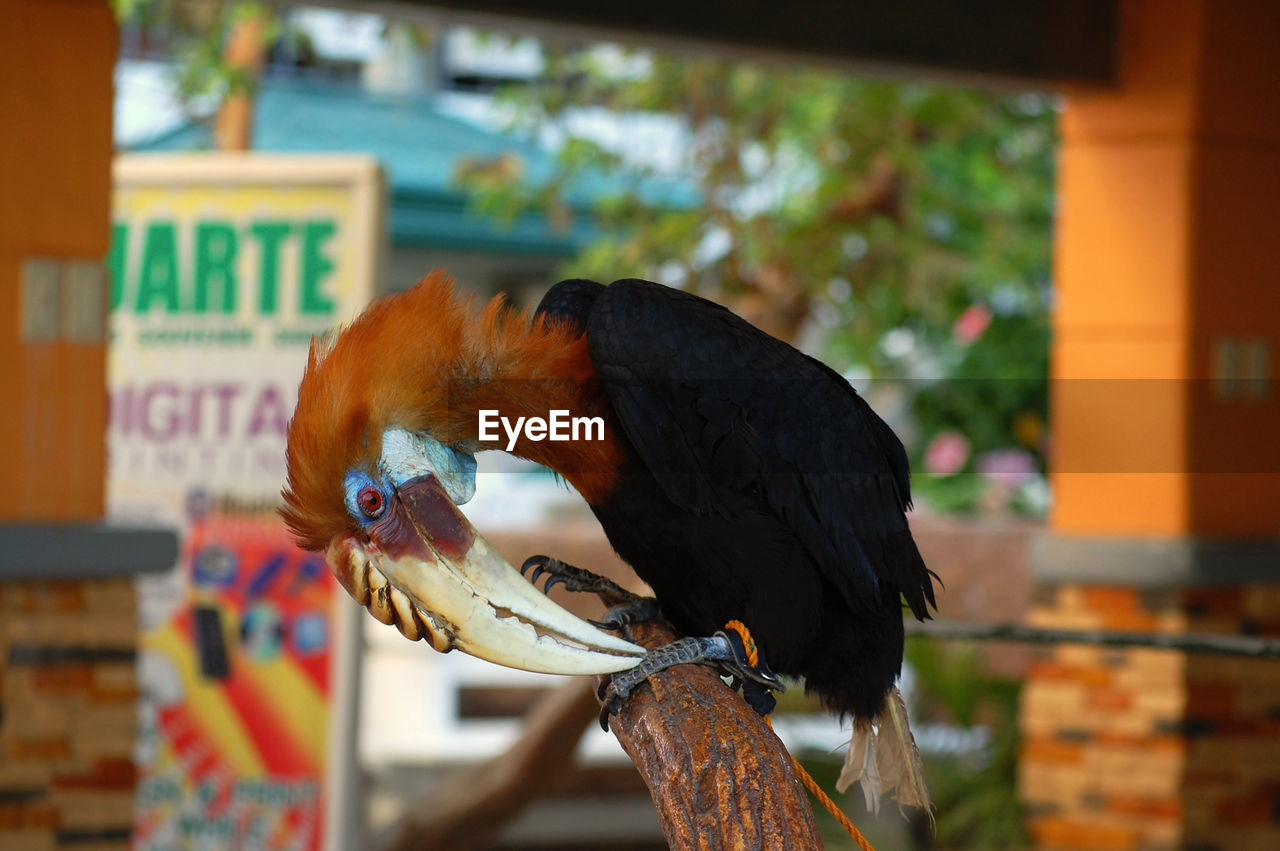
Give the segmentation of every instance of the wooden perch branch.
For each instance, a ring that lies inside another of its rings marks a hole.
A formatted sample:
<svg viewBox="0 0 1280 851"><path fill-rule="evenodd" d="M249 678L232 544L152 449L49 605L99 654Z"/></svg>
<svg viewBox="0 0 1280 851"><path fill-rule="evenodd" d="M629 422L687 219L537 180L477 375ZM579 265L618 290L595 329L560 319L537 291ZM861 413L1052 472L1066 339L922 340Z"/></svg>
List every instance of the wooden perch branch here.
<svg viewBox="0 0 1280 851"><path fill-rule="evenodd" d="M650 791L668 844L674 849L743 848L816 848L822 845L804 787L796 775L790 755L768 725L707 666L681 665L656 674L633 692L609 725L635 764ZM626 627L627 639L651 649L677 638L664 624L649 622Z"/></svg>
<svg viewBox="0 0 1280 851"><path fill-rule="evenodd" d="M610 722L611 729L632 759L651 794L667 843L674 849L817 847L822 846L805 790L795 774L789 754L768 725L707 666L680 665L659 673L637 688ZM489 847L503 828L538 797L554 789L573 766L573 749L586 724L595 723L598 706L590 679L580 677L545 695L530 713L523 736L505 754L458 771L428 797L415 803L376 845L388 851L429 848L474 849ZM676 635L660 622L628 626L625 637L650 649L676 639Z"/></svg>

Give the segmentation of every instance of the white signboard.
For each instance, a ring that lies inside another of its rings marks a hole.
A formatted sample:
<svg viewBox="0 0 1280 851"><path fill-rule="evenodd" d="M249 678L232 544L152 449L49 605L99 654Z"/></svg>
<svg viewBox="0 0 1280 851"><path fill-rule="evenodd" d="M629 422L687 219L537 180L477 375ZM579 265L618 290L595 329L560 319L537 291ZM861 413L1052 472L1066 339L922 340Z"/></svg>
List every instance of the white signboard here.
<svg viewBox="0 0 1280 851"><path fill-rule="evenodd" d="M121 156L114 171L109 387L111 403L107 492L110 513L114 518L158 522L178 528L183 538L180 562L169 574L142 581L142 710L135 848L200 847L344 848L343 819L357 803L347 783L357 774L353 764L355 632L346 621L358 615L318 555L297 551L275 512L284 478L285 433L311 336L352 317L371 299L383 242L382 173L369 158L191 154Z"/></svg>

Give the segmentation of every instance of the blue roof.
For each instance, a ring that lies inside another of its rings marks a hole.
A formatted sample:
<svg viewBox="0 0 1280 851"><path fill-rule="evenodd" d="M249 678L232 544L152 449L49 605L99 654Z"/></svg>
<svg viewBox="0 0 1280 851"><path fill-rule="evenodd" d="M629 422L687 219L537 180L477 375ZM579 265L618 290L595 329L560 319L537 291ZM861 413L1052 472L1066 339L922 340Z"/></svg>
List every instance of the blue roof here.
<svg viewBox="0 0 1280 851"><path fill-rule="evenodd" d="M531 187L544 186L556 172L555 155L531 141L485 128L442 112L431 96L389 96L314 84L264 81L255 100L254 150L277 152L365 152L379 159L386 171L391 201L390 230L393 243L461 249L571 255L599 233L586 212L590 202L626 191L623 181L599 173L574 181L565 194L576 214L569 228L555 229L541 213L527 213L506 224L472 210L471 196L456 183L456 169L463 160L484 160L507 154L520 159L522 180ZM173 151L211 148L211 130L207 122L187 124L129 147L134 151ZM641 188L642 197L658 205L685 206L695 202L696 192L685 183L651 181Z"/></svg>

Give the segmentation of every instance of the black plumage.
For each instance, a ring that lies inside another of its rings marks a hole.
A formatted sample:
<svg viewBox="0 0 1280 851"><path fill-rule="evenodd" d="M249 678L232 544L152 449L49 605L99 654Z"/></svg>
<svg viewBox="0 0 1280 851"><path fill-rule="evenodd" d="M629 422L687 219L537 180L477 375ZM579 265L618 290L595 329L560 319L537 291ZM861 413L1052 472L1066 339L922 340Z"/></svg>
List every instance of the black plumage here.
<svg viewBox="0 0 1280 851"><path fill-rule="evenodd" d="M574 322L587 336L589 355L625 438L626 462L610 495L592 508L615 549L653 589L665 614L685 634L707 636L734 618L748 624L773 671L800 678L833 710L873 719L900 670L903 650L902 600L922 620L935 603L931 577L911 536L905 512L911 504L906 450L888 426L842 377L825 365L765 333L713 302L641 279L604 285L575 279L556 284L539 305L539 313Z"/></svg>

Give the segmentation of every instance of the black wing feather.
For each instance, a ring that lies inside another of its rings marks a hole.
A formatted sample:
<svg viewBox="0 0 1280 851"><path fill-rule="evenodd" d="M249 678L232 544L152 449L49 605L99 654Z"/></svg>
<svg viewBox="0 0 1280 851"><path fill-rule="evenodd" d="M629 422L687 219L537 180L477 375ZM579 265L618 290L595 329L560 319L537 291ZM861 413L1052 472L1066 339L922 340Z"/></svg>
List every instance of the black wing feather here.
<svg viewBox="0 0 1280 851"><path fill-rule="evenodd" d="M572 322L580 331L585 332L587 318L597 299L603 294L605 287L600 283L584 279L569 279L557 283L545 294L535 311L535 315L543 315Z"/></svg>
<svg viewBox="0 0 1280 851"><path fill-rule="evenodd" d="M916 615L923 618L934 601L929 574L912 539L904 512L910 500L906 453L897 437L843 378L824 365L768 335L711 301L645 281L624 279L594 293L586 322L590 355L626 435L667 496L680 508L702 515L715 512L731 517L746 506L765 506L793 530L827 578L855 609L881 610L887 593L902 593Z"/></svg>

